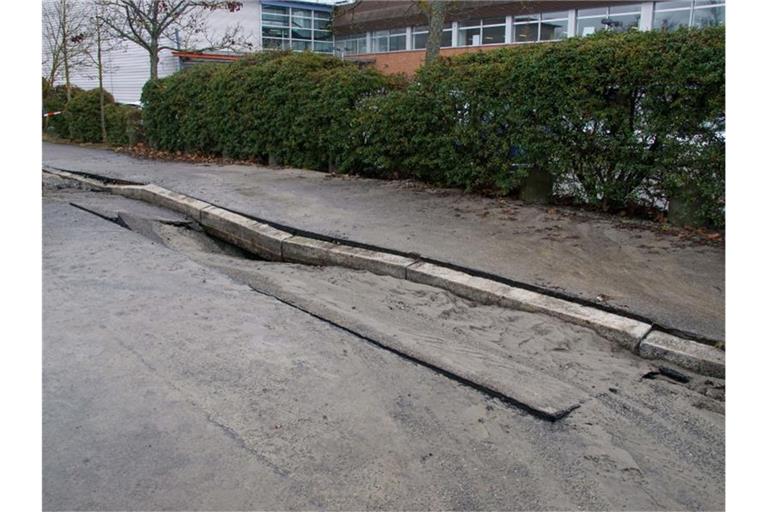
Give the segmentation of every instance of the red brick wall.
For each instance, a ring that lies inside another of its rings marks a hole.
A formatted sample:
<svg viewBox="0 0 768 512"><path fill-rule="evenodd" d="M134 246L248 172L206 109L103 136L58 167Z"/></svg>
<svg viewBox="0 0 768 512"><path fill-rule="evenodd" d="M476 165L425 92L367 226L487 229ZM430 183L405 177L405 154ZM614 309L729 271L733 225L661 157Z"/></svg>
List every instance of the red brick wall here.
<svg viewBox="0 0 768 512"><path fill-rule="evenodd" d="M426 53L424 49L420 50L403 51L386 53L375 53L350 56L346 60L368 63L380 71L386 74L392 74L403 73L407 75L412 75L424 62ZM451 48L442 48L440 52L440 56L450 56L470 52L476 52L491 51L503 47L516 46L502 44L500 45L471 47Z"/></svg>

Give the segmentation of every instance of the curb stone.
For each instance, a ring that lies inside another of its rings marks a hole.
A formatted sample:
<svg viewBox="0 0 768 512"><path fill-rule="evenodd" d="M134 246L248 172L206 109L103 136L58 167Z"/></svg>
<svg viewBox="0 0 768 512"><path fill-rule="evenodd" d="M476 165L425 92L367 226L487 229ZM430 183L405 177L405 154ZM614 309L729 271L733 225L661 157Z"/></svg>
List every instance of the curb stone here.
<svg viewBox="0 0 768 512"><path fill-rule="evenodd" d="M706 345L658 331L653 331L639 344L638 353L641 357L648 359L660 359L668 361L703 375L725 379L725 353L717 348Z"/></svg>
<svg viewBox="0 0 768 512"><path fill-rule="evenodd" d="M482 303L546 314L591 329L646 359L662 359L702 374L720 378L725 378L725 361L724 352L714 347L658 331L649 323L488 279L471 275L457 270L403 256L295 235L203 201L154 185L106 185L94 179L59 169L43 166L43 171L86 185L92 188L159 205L184 214L198 221L206 230L242 248L271 260L320 265L334 265L368 271L441 288L463 297Z"/></svg>
<svg viewBox="0 0 768 512"><path fill-rule="evenodd" d="M554 316L568 322L590 328L609 339L618 343L629 350L634 351L640 341L652 328L650 324L637 321L632 319L534 292L510 286L487 279L469 275L465 273L425 262L419 262L407 268L407 279L419 283L439 287L475 301Z"/></svg>

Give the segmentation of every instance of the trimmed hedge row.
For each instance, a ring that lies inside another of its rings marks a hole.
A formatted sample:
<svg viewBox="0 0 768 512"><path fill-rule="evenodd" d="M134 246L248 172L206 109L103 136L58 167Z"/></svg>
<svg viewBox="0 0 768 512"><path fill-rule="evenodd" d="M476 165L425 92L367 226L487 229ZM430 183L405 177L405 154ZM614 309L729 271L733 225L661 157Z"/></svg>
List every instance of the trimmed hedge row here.
<svg viewBox="0 0 768 512"><path fill-rule="evenodd" d="M43 95L43 104L46 111L62 111L63 114L49 118L48 128L54 132L59 137L79 142L100 143L102 139L100 115L100 99L99 88L86 91L72 86L71 93L71 100L67 103L65 86L47 87L44 82ZM105 113L107 140L109 144L122 145L137 142L141 122L141 111L137 108L125 105L116 104L112 95L105 91Z"/></svg>
<svg viewBox="0 0 768 512"><path fill-rule="evenodd" d="M349 134L356 103L364 96L384 92L391 80L372 70L360 70L355 65L330 57L310 53L292 54L267 52L227 65L199 65L167 78L147 83L142 94L146 134L152 145L164 150L206 153L241 159L259 158L276 160L288 165L316 169L326 169L336 165L338 159L351 152Z"/></svg>
<svg viewBox="0 0 768 512"><path fill-rule="evenodd" d="M552 173L558 192L607 210L681 199L696 205L697 220L719 227L724 224L725 130L724 101L724 28L670 32L605 33L548 44L528 45L459 56L422 69L411 82L390 78L339 60L314 54L262 54L237 64L200 66L145 85L143 97L145 126L150 143L160 149L213 154L236 158L272 159L289 165L317 169L334 168L386 178L413 178L437 184L498 193L516 192L533 167Z"/></svg>

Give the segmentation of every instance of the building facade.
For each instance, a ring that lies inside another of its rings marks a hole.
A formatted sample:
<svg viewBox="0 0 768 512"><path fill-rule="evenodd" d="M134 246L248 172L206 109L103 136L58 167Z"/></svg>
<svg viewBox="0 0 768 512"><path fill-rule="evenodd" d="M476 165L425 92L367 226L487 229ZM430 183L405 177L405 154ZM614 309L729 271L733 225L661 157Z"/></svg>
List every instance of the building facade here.
<svg viewBox="0 0 768 512"><path fill-rule="evenodd" d="M450 55L516 45L560 40L576 36L586 36L605 30L619 31L640 30L674 30L684 27L701 27L725 24L725 0L672 0L652 2L620 1L491 1L476 0L450 4L442 36L441 55ZM412 74L423 64L428 30L427 19L412 0L363 0L356 3L338 7L334 17L334 45L338 54L343 58L371 65L383 72Z"/></svg>
<svg viewBox="0 0 768 512"><path fill-rule="evenodd" d="M320 52L374 67L385 73L413 73L423 64L428 31L426 18L415 0L363 0L339 4L339 0L244 0L241 10L233 13L225 10L210 12L208 22L212 38L238 24L249 45L249 51L283 50ZM591 0L567 1L474 0L451 2L443 32L441 54L446 56L507 46L560 40L568 37L589 35L604 30L622 31L635 30L675 30L681 27L719 25L725 23L725 0L671 0L652 2ZM106 53L104 84L118 102L139 104L143 84L149 79L149 60L145 50L131 43L127 43ZM188 66L204 62L229 62L239 59L242 54L231 52L201 52L182 48L179 42L165 41L179 50L162 50L158 69L160 77L168 76ZM72 74L72 83L89 90L98 86L95 70L81 69Z"/></svg>

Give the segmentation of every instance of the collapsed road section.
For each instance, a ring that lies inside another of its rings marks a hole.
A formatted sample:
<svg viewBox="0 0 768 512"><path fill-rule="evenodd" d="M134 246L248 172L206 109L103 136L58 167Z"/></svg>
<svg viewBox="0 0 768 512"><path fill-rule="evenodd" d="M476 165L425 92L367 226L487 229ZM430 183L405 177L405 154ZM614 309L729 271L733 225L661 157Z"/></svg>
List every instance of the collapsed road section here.
<svg viewBox="0 0 768 512"><path fill-rule="evenodd" d="M215 235L263 258L276 261L289 261L317 265L336 265L388 275L442 288L463 297L483 303L548 314L572 323L588 327L643 357L666 360L696 372L721 378L725 377L725 358L723 350L667 333L658 334L651 323L591 306L533 291L412 257L378 249L370 249L348 241L327 241L296 234L296 230L287 231L211 204L152 184L146 185L123 182L117 183L111 179L48 167L42 170L77 182L84 186L155 204L184 214L195 220Z"/></svg>

